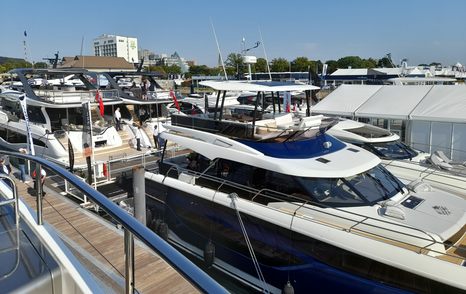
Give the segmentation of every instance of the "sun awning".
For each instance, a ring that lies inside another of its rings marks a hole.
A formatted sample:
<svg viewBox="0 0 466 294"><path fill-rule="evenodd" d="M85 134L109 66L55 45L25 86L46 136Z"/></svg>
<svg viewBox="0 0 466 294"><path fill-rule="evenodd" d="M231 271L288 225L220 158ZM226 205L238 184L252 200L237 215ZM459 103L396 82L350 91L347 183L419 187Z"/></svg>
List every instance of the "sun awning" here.
<svg viewBox="0 0 466 294"><path fill-rule="evenodd" d="M340 86L312 108L311 113L344 116L352 116L357 109L378 91L383 87L380 85L342 85Z"/></svg>
<svg viewBox="0 0 466 294"><path fill-rule="evenodd" d="M387 85L382 87L379 91L359 107L355 112L355 116L360 117L382 118L387 119L398 119L407 120L410 114L413 110L432 88L434 86L410 86L404 85L400 86L396 85Z"/></svg>
<svg viewBox="0 0 466 294"><path fill-rule="evenodd" d="M436 85L432 89L410 114L410 118L413 120L437 121L444 122L466 123L466 86L460 85Z"/></svg>
<svg viewBox="0 0 466 294"><path fill-rule="evenodd" d="M291 91L296 91L317 90L321 88L311 85L303 84L299 84L283 82L257 81L204 81L199 83L200 85L210 87L218 91L241 91L264 92Z"/></svg>

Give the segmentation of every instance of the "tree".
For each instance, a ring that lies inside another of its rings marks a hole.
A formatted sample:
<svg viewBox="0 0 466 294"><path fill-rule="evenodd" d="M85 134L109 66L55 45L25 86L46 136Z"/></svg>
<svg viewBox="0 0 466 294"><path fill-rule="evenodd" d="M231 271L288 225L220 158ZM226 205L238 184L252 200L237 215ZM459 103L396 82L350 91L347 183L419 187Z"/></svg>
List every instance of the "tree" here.
<svg viewBox="0 0 466 294"><path fill-rule="evenodd" d="M194 65L189 67L189 74L190 72L191 76L198 75L207 75L205 76L211 75L211 70L213 70L205 65Z"/></svg>
<svg viewBox="0 0 466 294"><path fill-rule="evenodd" d="M311 61L306 57L298 57L292 61L291 64L291 70L295 72L307 72L311 63Z"/></svg>
<svg viewBox="0 0 466 294"><path fill-rule="evenodd" d="M267 61L263 58L258 58L256 64L254 66L255 72L268 72L267 65Z"/></svg>
<svg viewBox="0 0 466 294"><path fill-rule="evenodd" d="M361 68L363 67L363 63L361 58L357 56L347 56L342 58L341 58L337 61L338 67L339 68L350 68L348 67L355 68Z"/></svg>
<svg viewBox="0 0 466 294"><path fill-rule="evenodd" d="M32 67L32 64L22 59L5 58L3 61L3 64L1 64L2 68L2 72L7 72L15 68L28 68Z"/></svg>
<svg viewBox="0 0 466 294"><path fill-rule="evenodd" d="M170 66L163 66L165 70L166 73L171 74L181 74L181 70L180 66L176 65L172 65Z"/></svg>
<svg viewBox="0 0 466 294"><path fill-rule="evenodd" d="M338 69L338 65L337 61L333 60L330 60L326 61L327 66L328 66L327 70L327 74L330 74L334 72Z"/></svg>
<svg viewBox="0 0 466 294"><path fill-rule="evenodd" d="M375 59L371 58L367 59L363 59L361 65L362 68L373 68L377 67L377 61Z"/></svg>
<svg viewBox="0 0 466 294"><path fill-rule="evenodd" d="M227 58L225 64L227 68L227 72L230 76L230 74L236 74L238 78L239 77L241 76L244 71L244 66L243 57L241 54L235 53L230 53Z"/></svg>
<svg viewBox="0 0 466 294"><path fill-rule="evenodd" d="M48 68L48 64L44 62L38 62L34 64L34 68L43 69Z"/></svg>
<svg viewBox="0 0 466 294"><path fill-rule="evenodd" d="M167 73L166 73L164 68L161 66L156 66L152 65L148 67L146 67L147 71L152 72L157 72L165 76L166 76Z"/></svg>
<svg viewBox="0 0 466 294"><path fill-rule="evenodd" d="M377 67L392 68L393 66L389 58L387 57L383 57L383 58L378 60L377 65Z"/></svg>
<svg viewBox="0 0 466 294"><path fill-rule="evenodd" d="M286 72L290 70L290 63L284 58L276 58L272 60L271 65L271 71L274 72Z"/></svg>

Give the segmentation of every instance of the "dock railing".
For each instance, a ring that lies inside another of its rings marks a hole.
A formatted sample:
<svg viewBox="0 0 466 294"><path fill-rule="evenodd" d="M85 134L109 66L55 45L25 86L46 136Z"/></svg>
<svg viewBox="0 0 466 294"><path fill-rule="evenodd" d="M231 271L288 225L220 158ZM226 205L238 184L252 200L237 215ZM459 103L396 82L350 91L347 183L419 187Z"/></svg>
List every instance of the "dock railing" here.
<svg viewBox="0 0 466 294"><path fill-rule="evenodd" d="M36 174L40 174L41 168L45 168L50 171L64 178L70 184L74 186L115 220L124 230L125 269L126 293L135 293L134 270L134 236L155 252L185 278L190 283L201 291L208 293L228 293L225 289L214 280L166 242L152 231L110 200L104 195L65 169L43 158L34 156L0 150L0 155L4 155L28 160L35 164ZM40 182L40 177L36 177L37 185L37 224L43 225L42 212L42 194Z"/></svg>

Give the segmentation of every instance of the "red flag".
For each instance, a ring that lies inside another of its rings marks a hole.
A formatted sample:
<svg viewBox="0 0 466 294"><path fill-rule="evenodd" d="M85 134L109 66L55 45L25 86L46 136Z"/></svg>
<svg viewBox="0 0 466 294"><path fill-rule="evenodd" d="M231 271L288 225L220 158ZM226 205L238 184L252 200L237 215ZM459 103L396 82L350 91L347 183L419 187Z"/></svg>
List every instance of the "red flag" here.
<svg viewBox="0 0 466 294"><path fill-rule="evenodd" d="M104 114L104 106L103 102L102 97L99 91L97 89L96 94L96 98L95 96L96 101L100 104L99 105L100 114L103 118Z"/></svg>
<svg viewBox="0 0 466 294"><path fill-rule="evenodd" d="M174 102L175 106L176 107L178 111L180 111L180 107L175 94L174 94L173 90L170 90L170 95L172 98Z"/></svg>

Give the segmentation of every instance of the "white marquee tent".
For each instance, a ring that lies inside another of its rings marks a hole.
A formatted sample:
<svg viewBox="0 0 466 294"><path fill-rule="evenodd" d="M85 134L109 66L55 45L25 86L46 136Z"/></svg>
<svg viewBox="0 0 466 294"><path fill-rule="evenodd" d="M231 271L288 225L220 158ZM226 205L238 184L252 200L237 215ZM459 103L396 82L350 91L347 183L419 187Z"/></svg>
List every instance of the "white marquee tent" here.
<svg viewBox="0 0 466 294"><path fill-rule="evenodd" d="M455 160L466 160L466 85L406 85L402 86L394 85L375 86L371 85L342 85L312 108L312 113L360 118L371 118L389 120L401 120L406 127L405 141L414 147L429 152L441 150L448 154Z"/></svg>

